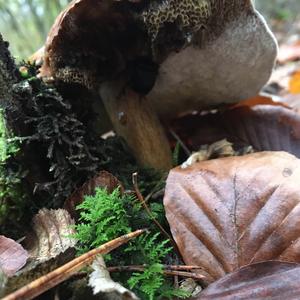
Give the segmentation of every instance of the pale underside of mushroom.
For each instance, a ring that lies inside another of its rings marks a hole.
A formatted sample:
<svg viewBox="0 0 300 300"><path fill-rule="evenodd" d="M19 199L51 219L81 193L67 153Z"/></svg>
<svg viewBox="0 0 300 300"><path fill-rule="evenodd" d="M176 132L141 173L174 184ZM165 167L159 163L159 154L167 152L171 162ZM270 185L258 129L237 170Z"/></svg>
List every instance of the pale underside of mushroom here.
<svg viewBox="0 0 300 300"><path fill-rule="evenodd" d="M147 96L156 111L163 117L172 117L184 112L207 108L224 103L235 103L256 95L270 77L277 53L277 44L273 35L262 16L256 10L251 14L243 14L238 18L228 22L225 29L218 38L200 48L192 45L186 47L178 53L172 52L161 65L155 86Z"/></svg>

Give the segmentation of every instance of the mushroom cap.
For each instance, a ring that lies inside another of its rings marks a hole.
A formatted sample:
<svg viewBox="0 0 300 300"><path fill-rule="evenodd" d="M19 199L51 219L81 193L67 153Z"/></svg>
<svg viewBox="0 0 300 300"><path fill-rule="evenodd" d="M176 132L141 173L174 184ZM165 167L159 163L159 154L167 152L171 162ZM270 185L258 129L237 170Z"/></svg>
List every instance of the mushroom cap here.
<svg viewBox="0 0 300 300"><path fill-rule="evenodd" d="M100 87L102 82L123 78L130 82L130 66L139 58L147 58L158 64L159 69L155 84L147 97L159 114L164 117L171 117L189 110L196 110L215 106L221 103L237 102L255 95L267 81L271 73L277 53L277 44L263 18L254 8L251 0L108 0L73 0L58 17L53 26L46 41L44 62L41 71L41 76L51 76L58 80L69 83L78 83L92 89Z"/></svg>

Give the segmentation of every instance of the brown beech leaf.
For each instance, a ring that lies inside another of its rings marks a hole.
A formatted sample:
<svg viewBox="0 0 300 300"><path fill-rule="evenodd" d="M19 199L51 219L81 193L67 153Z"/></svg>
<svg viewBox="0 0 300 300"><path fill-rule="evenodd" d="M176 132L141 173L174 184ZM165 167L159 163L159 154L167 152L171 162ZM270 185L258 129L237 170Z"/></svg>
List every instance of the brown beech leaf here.
<svg viewBox="0 0 300 300"><path fill-rule="evenodd" d="M74 191L70 197L65 201L64 207L70 214L70 215L76 219L78 217L75 209L77 205L78 205L84 200L84 196L89 195L94 195L96 187L102 188L106 188L109 193L113 192L119 186L123 192L123 187L119 180L107 171L101 171L100 173L88 181L81 187Z"/></svg>
<svg viewBox="0 0 300 300"><path fill-rule="evenodd" d="M268 260L276 259L294 262L300 262L300 160L286 152L261 152L238 157L232 157L200 162L185 169L178 167L172 170L168 176L164 200L166 215L170 225L171 231L184 260L187 265L198 265L203 269L202 274L206 276L208 281L213 281L247 264Z"/></svg>
<svg viewBox="0 0 300 300"><path fill-rule="evenodd" d="M12 276L20 269L25 265L28 258L28 254L26 250L18 243L11 239L4 236L0 236L0 268L4 273L7 276Z"/></svg>
<svg viewBox="0 0 300 300"><path fill-rule="evenodd" d="M74 222L67 211L63 209L52 210L42 209L33 217L33 230L26 238L25 242L28 246L29 260L25 267L7 281L6 294L30 282L60 266L74 257L76 240L68 236L74 233Z"/></svg>
<svg viewBox="0 0 300 300"><path fill-rule="evenodd" d="M222 139L226 139L231 142L237 147L251 145L257 151L285 151L300 157L300 114L296 111L287 107L284 103L276 103L267 97L256 97L239 104L222 112L209 114L188 116L175 122L173 126L174 131L185 141L188 136L187 144L193 151L197 151L203 144L211 144Z"/></svg>
<svg viewBox="0 0 300 300"><path fill-rule="evenodd" d="M262 151L268 150L275 151L286 151L299 157L300 157L300 114L290 109L275 105L255 105L253 106L241 106L226 112L221 116L223 125L231 136L234 136L243 141L253 146L255 150Z"/></svg>
<svg viewBox="0 0 300 300"><path fill-rule="evenodd" d="M250 299L255 300L263 299L276 300L280 300L284 299L293 300L300 299L300 283L299 285L300 268L299 264L274 261L265 262L249 265L225 276L212 284L201 293L195 300L246 300Z"/></svg>

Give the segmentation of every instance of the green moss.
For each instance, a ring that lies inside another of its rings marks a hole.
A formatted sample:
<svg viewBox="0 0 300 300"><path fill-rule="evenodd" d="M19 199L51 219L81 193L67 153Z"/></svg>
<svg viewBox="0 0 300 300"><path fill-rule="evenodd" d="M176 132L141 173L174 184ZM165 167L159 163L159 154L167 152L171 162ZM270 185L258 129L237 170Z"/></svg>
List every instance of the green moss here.
<svg viewBox="0 0 300 300"><path fill-rule="evenodd" d="M127 276L120 274L117 279L130 288L142 299L173 299L174 296L184 298L189 296L186 292L173 288L171 282L163 275L163 264L166 260L171 258L170 253L174 252L168 240L163 238L149 216L144 214L144 210L136 199L131 195L126 194L121 195L118 188L110 195L105 189L96 189L95 196L86 196L83 202L77 208L80 212L80 223L75 226L77 232L74 236L78 241L79 253L87 251L113 239L137 229L146 227L150 228L149 233L143 235L134 240L115 251L112 255L108 257L108 262L113 265L145 265L145 270L142 272L136 272ZM162 203L150 203L150 207L154 208L157 219L163 219L164 211Z"/></svg>
<svg viewBox="0 0 300 300"><path fill-rule="evenodd" d="M11 133L7 129L2 109L0 112L0 220L1 234L5 234L13 237L15 233L21 226L19 222L23 216L26 200L22 189L21 180L23 176L22 172L14 160L15 155L19 152L19 145L17 139L13 138Z"/></svg>

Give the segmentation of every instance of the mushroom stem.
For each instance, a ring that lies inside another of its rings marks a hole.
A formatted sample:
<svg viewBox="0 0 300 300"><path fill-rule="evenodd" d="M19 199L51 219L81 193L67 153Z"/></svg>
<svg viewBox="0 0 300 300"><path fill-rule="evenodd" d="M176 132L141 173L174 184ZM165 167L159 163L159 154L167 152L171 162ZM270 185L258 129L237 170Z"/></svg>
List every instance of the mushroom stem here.
<svg viewBox="0 0 300 300"><path fill-rule="evenodd" d="M162 126L157 116L147 99L140 96L131 90L125 91L123 82L105 82L100 88L99 92L112 123L117 134L123 137L132 151L139 164L146 167L151 167L160 170L169 170L172 166L172 157L170 147Z"/></svg>

